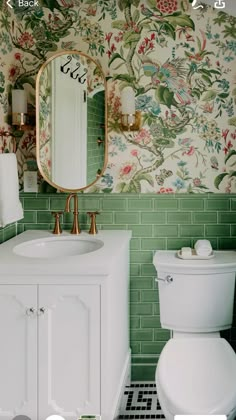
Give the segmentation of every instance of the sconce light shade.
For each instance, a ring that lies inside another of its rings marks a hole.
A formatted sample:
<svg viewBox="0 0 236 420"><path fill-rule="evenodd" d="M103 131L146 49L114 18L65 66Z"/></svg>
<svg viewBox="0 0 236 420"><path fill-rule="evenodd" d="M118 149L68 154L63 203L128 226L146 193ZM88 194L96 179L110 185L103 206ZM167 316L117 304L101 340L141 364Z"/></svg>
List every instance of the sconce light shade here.
<svg viewBox="0 0 236 420"><path fill-rule="evenodd" d="M12 112L15 113L27 113L27 100L26 91L23 89L13 89L12 92Z"/></svg>
<svg viewBox="0 0 236 420"><path fill-rule="evenodd" d="M134 90L130 87L128 86L123 89L121 93L121 108L122 114L135 114L135 95Z"/></svg>
<svg viewBox="0 0 236 420"><path fill-rule="evenodd" d="M26 91L23 89L13 89L12 92L12 121L13 125L24 125L25 123L25 115L27 112L27 98Z"/></svg>
<svg viewBox="0 0 236 420"><path fill-rule="evenodd" d="M128 131L132 130L132 131L141 129L140 128L140 112L136 111L135 110L135 93L131 86L127 86L122 90L121 95L121 124L123 131L128 130Z"/></svg>

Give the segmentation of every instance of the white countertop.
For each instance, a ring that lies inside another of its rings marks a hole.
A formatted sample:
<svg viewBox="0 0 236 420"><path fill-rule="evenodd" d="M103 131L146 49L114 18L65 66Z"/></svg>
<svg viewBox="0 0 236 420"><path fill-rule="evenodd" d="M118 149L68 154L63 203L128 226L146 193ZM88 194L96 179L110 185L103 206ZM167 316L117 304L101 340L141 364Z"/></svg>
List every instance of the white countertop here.
<svg viewBox="0 0 236 420"><path fill-rule="evenodd" d="M57 236L48 231L38 230L28 230L7 241L0 245L0 282L3 283L5 276L24 275L92 275L106 275L110 274L112 266L115 260L119 255L119 250L130 241L132 232L123 230L113 230L101 231L96 235L90 235L83 231L78 237L82 239L98 239L104 242L104 245L98 250L85 254L73 256L68 256L61 258L31 258L17 255L13 252L13 248L20 243L32 240ZM59 236L75 236L68 232L64 232Z"/></svg>

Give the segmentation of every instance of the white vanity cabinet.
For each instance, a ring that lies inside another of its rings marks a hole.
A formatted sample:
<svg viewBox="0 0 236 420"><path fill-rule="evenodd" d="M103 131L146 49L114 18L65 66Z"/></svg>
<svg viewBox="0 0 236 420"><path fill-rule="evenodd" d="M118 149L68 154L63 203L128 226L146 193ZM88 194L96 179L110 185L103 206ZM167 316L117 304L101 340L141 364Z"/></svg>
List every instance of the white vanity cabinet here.
<svg viewBox="0 0 236 420"><path fill-rule="evenodd" d="M0 285L0 331L2 344L0 350L1 355L0 362L0 419L11 419L18 414L28 415L32 420L37 418L37 409L39 419L44 419L52 413L57 413L69 419L77 419L79 414L100 413L100 392L98 392L100 384L100 287L95 285L41 285L37 286L25 285Z"/></svg>
<svg viewBox="0 0 236 420"><path fill-rule="evenodd" d="M6 257L12 242L12 249L21 240L30 237L29 230L0 246L0 335L1 339L0 352L0 420L11 420L18 415L28 416L32 420L45 420L50 414L59 414L67 420L78 420L82 414L100 414L103 420L113 420L117 414L119 400L123 393L123 389L130 376L129 321L128 299L129 295L129 232L115 232L118 240L112 241L112 231L99 235L104 242L104 251L109 250L104 260L100 249L83 256L68 258L64 261L17 257L12 256L12 264L8 266ZM110 239L106 248L106 238Z"/></svg>

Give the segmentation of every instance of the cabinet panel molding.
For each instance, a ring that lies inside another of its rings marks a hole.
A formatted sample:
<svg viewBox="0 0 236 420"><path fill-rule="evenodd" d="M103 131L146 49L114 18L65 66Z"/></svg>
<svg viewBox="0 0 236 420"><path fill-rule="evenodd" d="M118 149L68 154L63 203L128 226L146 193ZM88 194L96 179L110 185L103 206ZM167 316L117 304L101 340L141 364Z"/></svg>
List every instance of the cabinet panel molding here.
<svg viewBox="0 0 236 420"><path fill-rule="evenodd" d="M22 414L27 415L33 418L37 419L37 319L36 315L37 299L37 287L28 285L0 285L0 320L1 342L0 373L0 419L10 420L17 415Z"/></svg>
<svg viewBox="0 0 236 420"><path fill-rule="evenodd" d="M100 382L100 286L90 285L65 285L49 286L39 286L39 308L44 307L44 312L39 318L39 387L39 419L44 419L51 413L57 413L69 419L73 419L82 414L91 414L91 410L100 413L100 395L98 391Z"/></svg>

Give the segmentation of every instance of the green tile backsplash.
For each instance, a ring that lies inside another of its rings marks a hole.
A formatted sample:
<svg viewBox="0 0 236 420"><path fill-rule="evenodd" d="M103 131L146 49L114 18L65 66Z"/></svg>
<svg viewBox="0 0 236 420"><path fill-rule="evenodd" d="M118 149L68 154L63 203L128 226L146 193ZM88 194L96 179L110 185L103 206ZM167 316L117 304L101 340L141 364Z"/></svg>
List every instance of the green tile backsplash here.
<svg viewBox="0 0 236 420"><path fill-rule="evenodd" d="M210 240L214 249L236 249L236 195L212 194L205 194L201 196L147 194L143 195L129 194L116 195L102 194L79 194L80 225L83 230L88 230L89 222L86 212L90 210L99 210L100 214L97 219L98 229L128 229L132 231L130 269L130 331L132 354L132 380L153 380L158 357L169 336L169 331L162 329L160 324L158 294L155 280L156 274L152 261L153 253L156 249L178 249L183 246L193 246L196 240L204 237ZM64 209L65 201L65 194L32 194L22 193L21 198L25 211L25 216L23 220L17 223L17 234L27 229L52 229L54 222L51 211ZM0 230L0 242L4 242L16 234L16 225L10 225ZM236 316L231 331L224 332L224 336L231 342L232 346L236 349ZM72 214L63 214L62 220L64 228L69 230L71 226Z"/></svg>
<svg viewBox="0 0 236 420"><path fill-rule="evenodd" d="M3 228L0 228L0 244L6 241L15 236L16 236L17 232L17 229L16 224L7 225L7 226Z"/></svg>
<svg viewBox="0 0 236 420"><path fill-rule="evenodd" d="M105 117L104 96L105 92L103 91L96 94L91 98L88 96L87 100L88 105L87 110L87 185L91 183L96 179L96 175L98 171L103 169L104 163L104 144L98 145L97 140L99 138L104 140L104 125Z"/></svg>

